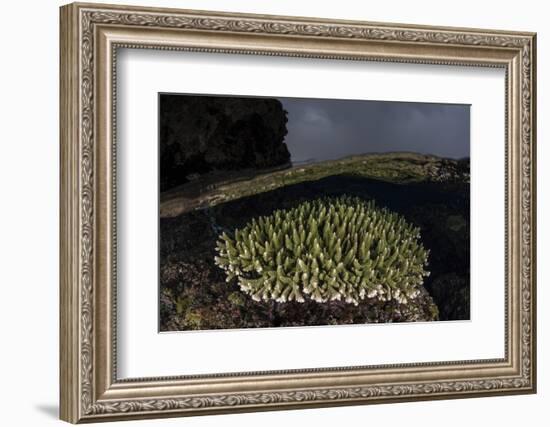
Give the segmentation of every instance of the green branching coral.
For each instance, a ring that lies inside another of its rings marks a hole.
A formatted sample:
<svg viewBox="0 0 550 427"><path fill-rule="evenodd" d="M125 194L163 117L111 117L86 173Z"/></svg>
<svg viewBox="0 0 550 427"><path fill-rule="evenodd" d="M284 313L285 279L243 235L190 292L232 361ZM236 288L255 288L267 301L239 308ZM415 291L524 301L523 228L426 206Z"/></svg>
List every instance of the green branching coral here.
<svg viewBox="0 0 550 427"><path fill-rule="evenodd" d="M236 278L242 291L252 296L253 300L275 300L279 302L293 301L304 302L306 297L318 302L341 300L355 304L366 298L376 298L383 301L395 300L403 304L420 294L418 288L429 273L424 269L427 264L428 252L420 242L419 229L407 223L402 217L385 209L376 208L373 202L367 202L359 198L343 196L338 198L323 198L305 202L292 209L275 211L272 215L255 218L243 228L236 230L232 237L223 232L218 241L215 263L226 272L228 282Z"/></svg>

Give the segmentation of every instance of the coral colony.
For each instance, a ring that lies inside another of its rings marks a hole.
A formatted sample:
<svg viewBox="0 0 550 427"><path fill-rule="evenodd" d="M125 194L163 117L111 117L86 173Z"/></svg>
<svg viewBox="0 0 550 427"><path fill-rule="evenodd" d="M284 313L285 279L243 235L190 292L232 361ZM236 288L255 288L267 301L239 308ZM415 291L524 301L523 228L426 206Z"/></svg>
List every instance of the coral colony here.
<svg viewBox="0 0 550 427"><path fill-rule="evenodd" d="M355 197L342 196L337 198L327 197L304 202L291 209L277 210L270 215L252 219L245 227L235 230L233 237L223 232L218 241L215 263L226 272L226 282L237 280L241 290L251 296L255 301L302 302L307 298L320 303L331 301L343 301L356 305L366 298L388 301L392 300L404 304L418 296L424 279L429 273L425 268L428 263L428 252L421 243L419 229L406 222L404 218L385 209L375 207L374 202Z"/></svg>

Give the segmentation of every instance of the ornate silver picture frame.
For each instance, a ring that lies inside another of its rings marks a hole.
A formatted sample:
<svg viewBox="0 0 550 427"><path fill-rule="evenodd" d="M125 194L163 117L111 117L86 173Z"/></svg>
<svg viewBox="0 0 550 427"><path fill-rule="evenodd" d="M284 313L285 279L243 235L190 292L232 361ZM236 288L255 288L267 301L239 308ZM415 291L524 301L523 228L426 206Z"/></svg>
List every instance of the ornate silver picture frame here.
<svg viewBox="0 0 550 427"><path fill-rule="evenodd" d="M61 7L60 120L61 153L60 286L60 418L72 423L269 410L531 393L536 392L536 190L535 151L536 35L531 33L346 21L76 3ZM500 68L506 73L502 96L505 100L505 174L501 177L505 187L505 254L494 254L505 258L504 298L505 302L503 358L334 367L178 376L120 379L117 374L117 246L116 125L117 51L121 49L143 49L306 58Z"/></svg>

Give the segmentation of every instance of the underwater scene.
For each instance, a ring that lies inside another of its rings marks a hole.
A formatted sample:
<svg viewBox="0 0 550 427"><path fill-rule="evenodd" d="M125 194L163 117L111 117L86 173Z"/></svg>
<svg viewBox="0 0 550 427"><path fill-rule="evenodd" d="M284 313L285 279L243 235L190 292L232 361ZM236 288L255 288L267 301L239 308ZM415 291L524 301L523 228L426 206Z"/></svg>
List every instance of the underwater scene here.
<svg viewBox="0 0 550 427"><path fill-rule="evenodd" d="M470 105L308 98L257 97L160 93L159 98L159 331L173 331L462 320L470 319Z"/></svg>

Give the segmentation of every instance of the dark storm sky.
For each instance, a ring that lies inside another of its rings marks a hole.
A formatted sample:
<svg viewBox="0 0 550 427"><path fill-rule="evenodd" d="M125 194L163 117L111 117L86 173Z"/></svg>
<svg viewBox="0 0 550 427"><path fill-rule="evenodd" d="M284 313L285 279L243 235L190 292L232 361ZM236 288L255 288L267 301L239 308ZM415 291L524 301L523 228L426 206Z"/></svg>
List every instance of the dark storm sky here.
<svg viewBox="0 0 550 427"><path fill-rule="evenodd" d="M292 98L279 98L288 114L287 133L285 141L291 153L293 162L312 160L320 161L341 158L349 155L374 152L408 151L435 155L443 157L460 158L470 156L470 105L394 102Z"/></svg>

